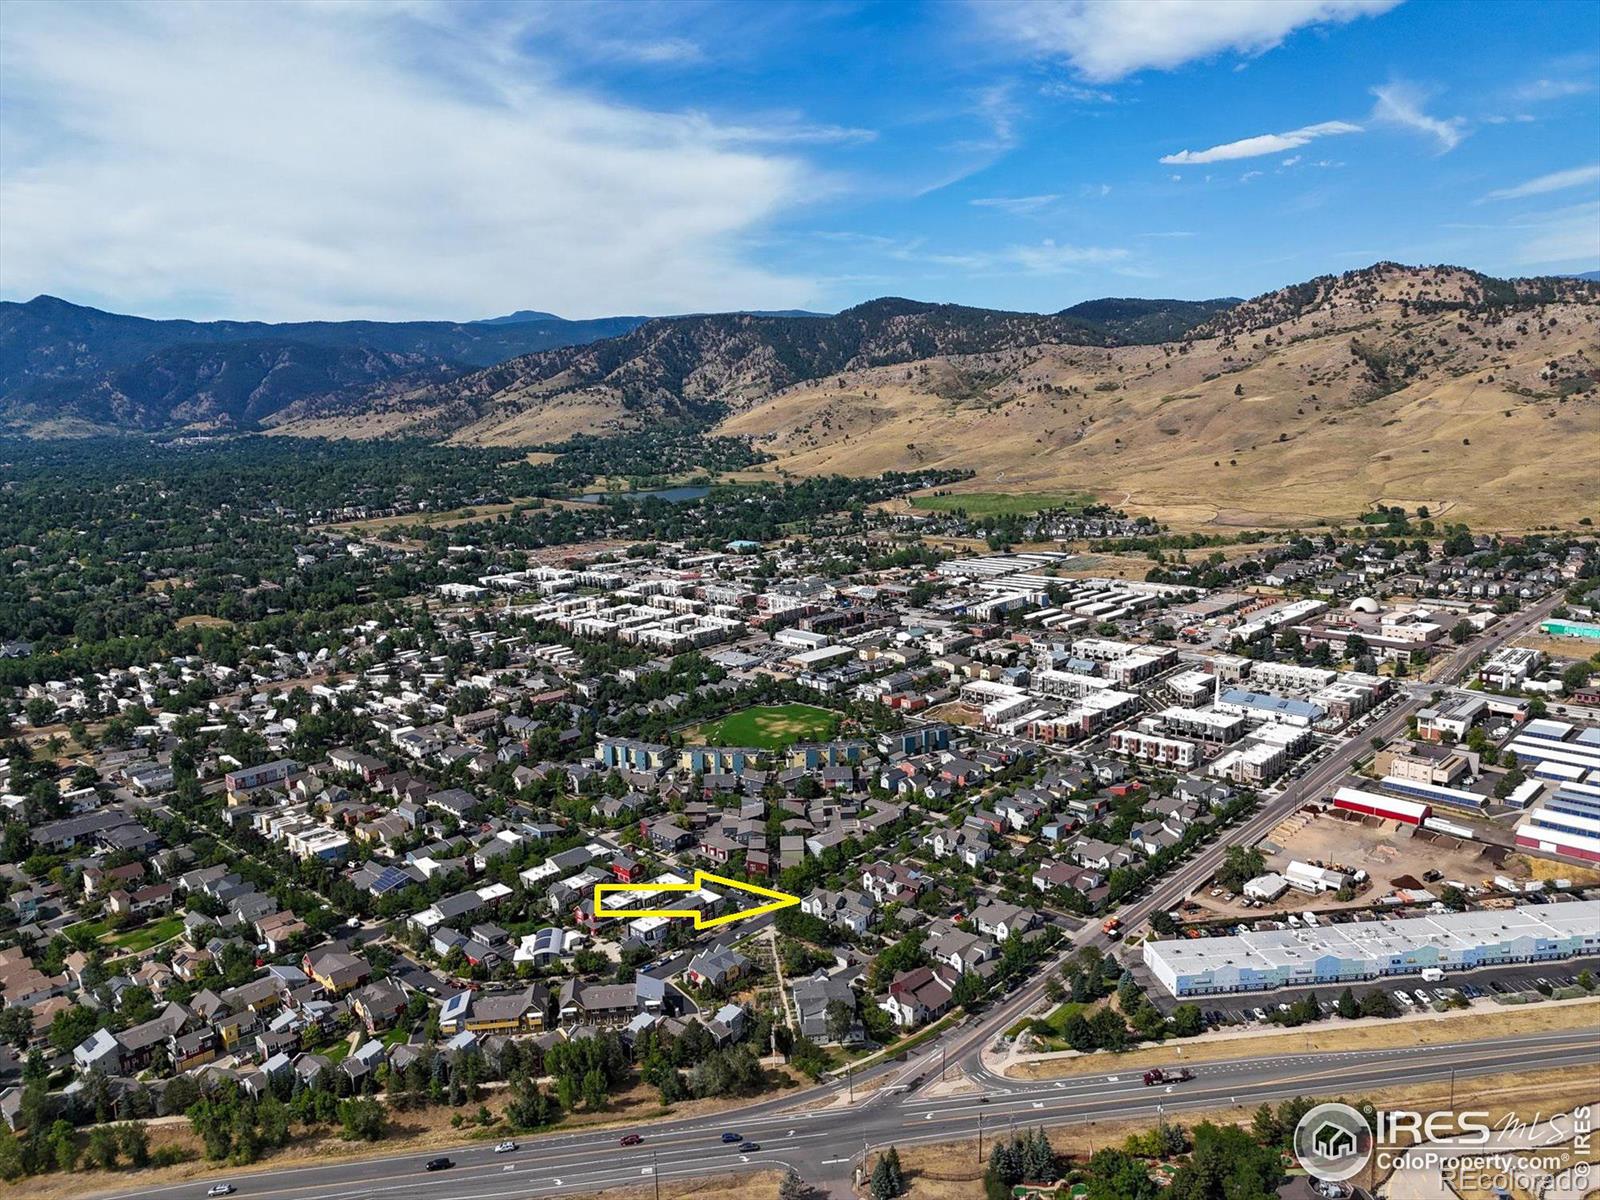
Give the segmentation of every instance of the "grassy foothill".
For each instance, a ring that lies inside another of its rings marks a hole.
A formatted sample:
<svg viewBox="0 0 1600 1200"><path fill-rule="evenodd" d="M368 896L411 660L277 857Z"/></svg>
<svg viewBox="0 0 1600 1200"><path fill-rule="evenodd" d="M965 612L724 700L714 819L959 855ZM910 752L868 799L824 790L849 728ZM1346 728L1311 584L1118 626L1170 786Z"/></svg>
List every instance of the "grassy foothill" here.
<svg viewBox="0 0 1600 1200"><path fill-rule="evenodd" d="M709 745L737 746L779 750L797 742L823 740L833 737L841 719L840 713L806 704L791 704L754 706L700 726L686 735L686 741L700 740Z"/></svg>
<svg viewBox="0 0 1600 1200"><path fill-rule="evenodd" d="M1095 502L1095 496L1079 491L1014 493L982 492L955 493L911 497L910 502L914 508L944 512L964 510L969 517L976 518L1032 514L1047 509L1069 508L1079 510Z"/></svg>

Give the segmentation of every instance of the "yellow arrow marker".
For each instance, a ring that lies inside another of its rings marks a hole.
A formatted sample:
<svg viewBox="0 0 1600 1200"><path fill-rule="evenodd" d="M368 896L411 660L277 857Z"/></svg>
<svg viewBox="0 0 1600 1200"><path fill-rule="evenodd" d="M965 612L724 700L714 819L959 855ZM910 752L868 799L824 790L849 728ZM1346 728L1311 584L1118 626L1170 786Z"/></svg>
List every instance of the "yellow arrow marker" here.
<svg viewBox="0 0 1600 1200"><path fill-rule="evenodd" d="M619 918L630 919L643 917L692 918L697 930L733 922L798 905L801 898L784 892L698 870L690 883L627 883L595 884L594 889L594 915L598 918ZM707 882L766 898L770 902L708 920L696 909L642 909L638 908L608 909L604 908L604 894L609 893L685 893L700 890Z"/></svg>

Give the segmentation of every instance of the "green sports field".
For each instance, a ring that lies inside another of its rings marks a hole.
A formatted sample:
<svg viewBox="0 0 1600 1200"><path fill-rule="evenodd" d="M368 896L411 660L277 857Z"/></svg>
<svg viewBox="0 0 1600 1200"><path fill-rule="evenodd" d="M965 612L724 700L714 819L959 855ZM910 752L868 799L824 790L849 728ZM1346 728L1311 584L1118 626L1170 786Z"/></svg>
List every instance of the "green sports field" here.
<svg viewBox="0 0 1600 1200"><path fill-rule="evenodd" d="M687 742L701 741L709 745L740 746L779 750L797 742L829 739L833 735L841 718L837 712L805 704L785 704L772 706L756 706L704 724L684 734Z"/></svg>

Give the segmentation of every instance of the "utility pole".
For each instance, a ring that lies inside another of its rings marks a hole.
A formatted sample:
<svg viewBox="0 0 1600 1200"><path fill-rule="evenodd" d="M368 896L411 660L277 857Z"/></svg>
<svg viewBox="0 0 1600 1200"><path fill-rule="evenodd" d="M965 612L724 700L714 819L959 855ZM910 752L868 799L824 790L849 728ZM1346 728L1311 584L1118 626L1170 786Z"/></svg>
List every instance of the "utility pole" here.
<svg viewBox="0 0 1600 1200"><path fill-rule="evenodd" d="M853 1072L852 1065L847 1064L847 1083L849 1090L848 1103L853 1104Z"/></svg>
<svg viewBox="0 0 1600 1200"><path fill-rule="evenodd" d="M981 1165L983 1161L983 1115L980 1111L978 1115L978 1132L977 1155L977 1161Z"/></svg>
<svg viewBox="0 0 1600 1200"><path fill-rule="evenodd" d="M652 1150L652 1176L654 1188L654 1194L655 1200L660 1200L659 1166L657 1151Z"/></svg>
<svg viewBox="0 0 1600 1200"><path fill-rule="evenodd" d="M1454 1111L1454 1095L1456 1068L1452 1066L1450 1073L1449 1102L1447 1106L1451 1111Z"/></svg>
<svg viewBox="0 0 1600 1200"><path fill-rule="evenodd" d="M946 1075L947 1046L941 1043L941 1082L945 1081Z"/></svg>

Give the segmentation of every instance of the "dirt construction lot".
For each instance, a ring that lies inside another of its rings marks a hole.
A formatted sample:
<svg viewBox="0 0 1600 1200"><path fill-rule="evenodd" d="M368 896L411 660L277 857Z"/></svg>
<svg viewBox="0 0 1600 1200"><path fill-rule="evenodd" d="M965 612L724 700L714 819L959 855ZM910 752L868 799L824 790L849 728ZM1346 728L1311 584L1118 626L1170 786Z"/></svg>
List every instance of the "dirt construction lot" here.
<svg viewBox="0 0 1600 1200"><path fill-rule="evenodd" d="M1398 887L1411 886L1398 880L1421 881L1424 873L1437 869L1444 879L1481 886L1498 873L1522 880L1529 877L1525 861L1497 849L1373 818L1346 818L1331 811L1319 814L1303 811L1285 820L1257 845L1265 856L1268 871L1281 872L1293 861L1324 864L1348 871L1365 870L1372 881L1350 904L1342 904L1330 893L1314 896L1291 889L1278 900L1257 910L1247 910L1238 900L1230 904L1204 890L1193 899L1205 912L1230 916L1252 911L1258 915L1270 912L1323 911L1365 906Z"/></svg>

